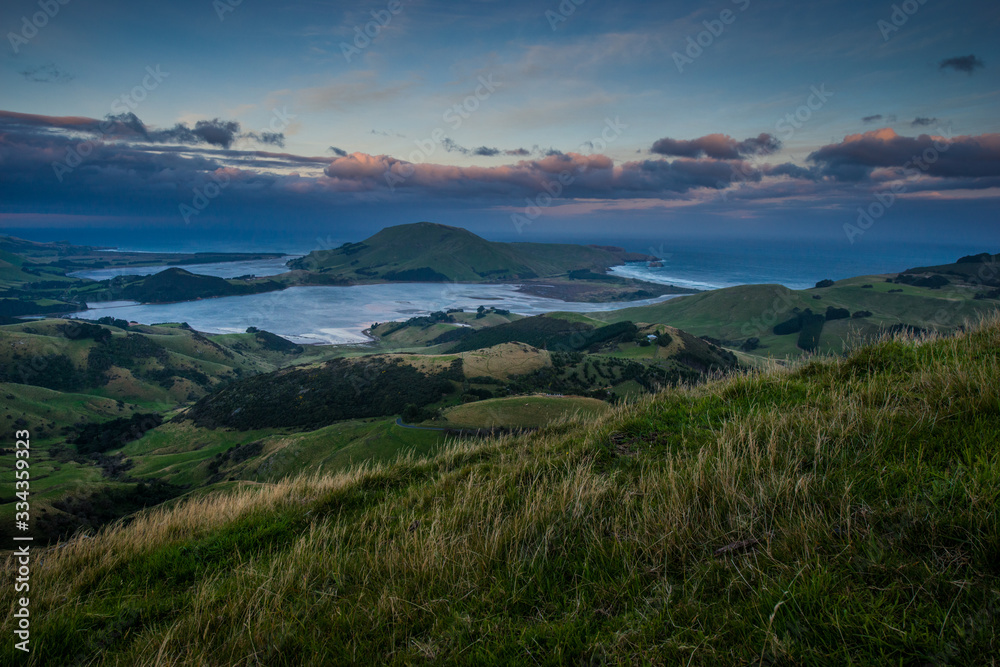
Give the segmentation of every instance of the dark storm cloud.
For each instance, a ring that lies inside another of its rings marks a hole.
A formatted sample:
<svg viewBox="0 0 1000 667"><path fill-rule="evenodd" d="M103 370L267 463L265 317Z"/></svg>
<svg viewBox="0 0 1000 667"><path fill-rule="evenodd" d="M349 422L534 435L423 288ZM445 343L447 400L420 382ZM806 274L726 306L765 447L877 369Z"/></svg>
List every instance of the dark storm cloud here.
<svg viewBox="0 0 1000 667"><path fill-rule="evenodd" d="M940 69L950 69L971 74L977 69L985 68L985 64L981 59L974 55L970 55L954 57L945 59L940 62Z"/></svg>
<svg viewBox="0 0 1000 667"><path fill-rule="evenodd" d="M726 134L713 134L690 140L681 140L669 138L663 138L655 142L650 149L652 153L667 156L696 158L705 157L722 160L731 160L753 155L766 155L777 151L781 146L780 140L771 134L763 133L757 137L749 138L743 141L738 141Z"/></svg>
<svg viewBox="0 0 1000 667"><path fill-rule="evenodd" d="M874 115L866 116L861 119L863 123L868 124L877 122L883 119L883 114L876 114Z"/></svg>
<svg viewBox="0 0 1000 667"><path fill-rule="evenodd" d="M330 146L328 149L330 152L339 157L345 157L349 154L346 151L338 147Z"/></svg>
<svg viewBox="0 0 1000 667"><path fill-rule="evenodd" d="M913 127L925 127L940 123L940 119L933 117L917 117L909 124Z"/></svg>

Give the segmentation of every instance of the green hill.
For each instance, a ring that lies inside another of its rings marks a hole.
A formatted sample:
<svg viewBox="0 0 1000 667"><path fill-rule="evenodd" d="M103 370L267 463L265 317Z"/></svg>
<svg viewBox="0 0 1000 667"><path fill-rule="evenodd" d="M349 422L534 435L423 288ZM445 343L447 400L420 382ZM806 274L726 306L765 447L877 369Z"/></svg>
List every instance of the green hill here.
<svg viewBox="0 0 1000 667"><path fill-rule="evenodd" d="M601 273L609 267L622 264L627 260L644 258L619 248L586 246L567 244L505 243L487 241L464 229L426 222L386 228L360 243L349 243L333 250L315 251L304 257L289 263L290 268L335 274L339 277L363 282L376 280L434 282L448 281L469 282L495 282L505 280L521 280L564 275L575 270L589 270Z"/></svg>
<svg viewBox="0 0 1000 667"><path fill-rule="evenodd" d="M1000 411L992 387L1000 386L1000 320L949 338L887 340L837 360L811 363L794 372L769 370L675 390L595 418L561 424L530 434L456 443L430 458L407 458L330 475L312 472L275 483L232 485L226 491L196 497L50 549L31 549L31 660L36 664L513 664L864 664L991 664L1000 640L1000 490ZM5 664L28 662L7 640L0 649ZM0 589L0 606L13 610L18 593L10 585ZM6 613L0 631L11 638L17 619ZM17 562L9 556L4 569L12 578Z"/></svg>
<svg viewBox="0 0 1000 667"><path fill-rule="evenodd" d="M997 309L998 300L981 298L979 285L967 283L954 276L952 282L941 287L926 286L900 281L892 276L862 276L833 282L826 287L803 290L792 290L780 285L744 285L679 297L657 304L589 314L591 318L609 322L664 323L735 348L742 346L754 355L780 357L801 356L799 330L783 335L774 328L808 310L823 316L830 308L847 310L851 317L838 320L827 319L818 338L818 351L841 354L845 346L880 335L893 327L904 326L946 332L955 331L965 323Z"/></svg>
<svg viewBox="0 0 1000 667"><path fill-rule="evenodd" d="M491 399L460 405L446 411L443 416L449 426L453 428L537 428L545 426L558 419L579 413L583 417L592 417L608 410L608 405L596 399L571 396L519 396L518 397Z"/></svg>
<svg viewBox="0 0 1000 667"><path fill-rule="evenodd" d="M164 411L196 399L241 376L271 371L316 350L307 350L266 332L207 337L183 326L129 326L119 319L120 326L63 320L43 320L0 327L0 378L6 398L0 411L0 419L33 425L33 436L40 442L58 438L76 425L130 415L136 409Z"/></svg>

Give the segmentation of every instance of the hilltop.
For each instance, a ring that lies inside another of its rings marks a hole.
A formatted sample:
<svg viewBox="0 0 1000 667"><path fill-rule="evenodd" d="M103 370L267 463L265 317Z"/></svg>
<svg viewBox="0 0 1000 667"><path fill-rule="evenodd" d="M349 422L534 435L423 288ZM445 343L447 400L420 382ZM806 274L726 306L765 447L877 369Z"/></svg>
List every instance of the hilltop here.
<svg viewBox="0 0 1000 667"><path fill-rule="evenodd" d="M813 361L792 372L773 368L664 392L640 402L561 421L534 433L455 442L429 457L407 456L330 475L312 472L269 483L237 484L148 512L91 537L32 552L32 657L44 664L213 664L222 659L270 664L510 664L989 664L998 649L1000 534L998 519L1000 413L990 388L1000 385L1000 321L995 319L950 337L889 337L840 359ZM9 641L0 650L11 665L20 659ZM13 608L13 587L0 590L0 604ZM1 631L10 636L14 619L7 615Z"/></svg>
<svg viewBox="0 0 1000 667"><path fill-rule="evenodd" d="M652 259L614 247L600 247L569 244L507 243L488 241L465 229L427 222L391 226L358 243L347 243L334 250L315 251L288 264L293 268L325 273L334 273L353 280L487 282L525 280L562 275L574 270L603 272L612 266L635 260Z"/></svg>

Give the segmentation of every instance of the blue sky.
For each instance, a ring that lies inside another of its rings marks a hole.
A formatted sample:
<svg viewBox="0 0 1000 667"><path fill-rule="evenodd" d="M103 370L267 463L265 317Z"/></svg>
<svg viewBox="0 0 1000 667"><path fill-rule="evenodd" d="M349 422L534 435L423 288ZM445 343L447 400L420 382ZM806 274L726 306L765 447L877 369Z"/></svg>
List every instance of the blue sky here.
<svg viewBox="0 0 1000 667"><path fill-rule="evenodd" d="M612 225L618 236L809 235L859 242L866 237L976 235L995 243L1000 180L1000 7L985 0L878 2L832 0L806 3L757 0L652 3L597 0L550 2L292 2L205 0L166 3L9 0L0 11L0 229L13 233L33 229L139 228L200 233L354 235L389 224L428 219L466 226L494 238L559 238L600 234ZM866 228L859 227L860 209L878 214L878 195L893 192L892 203ZM936 149L936 159L914 171L911 158ZM83 142L92 148L76 167L71 152Z"/></svg>

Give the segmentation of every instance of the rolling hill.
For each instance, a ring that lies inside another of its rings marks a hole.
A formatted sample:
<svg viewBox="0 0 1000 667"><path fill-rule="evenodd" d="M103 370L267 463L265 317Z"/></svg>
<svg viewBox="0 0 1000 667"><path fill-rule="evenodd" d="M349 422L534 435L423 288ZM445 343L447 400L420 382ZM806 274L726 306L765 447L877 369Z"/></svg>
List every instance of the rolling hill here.
<svg viewBox="0 0 1000 667"><path fill-rule="evenodd" d="M464 229L428 222L422 222L386 228L362 242L346 244L336 249L317 251L289 263L290 268L322 273L333 273L339 277L357 281L458 282L497 282L507 280L522 280L567 275L570 271L581 270L603 273L605 269L632 260L651 259L619 248L564 244L504 243L488 241Z"/></svg>
<svg viewBox="0 0 1000 667"><path fill-rule="evenodd" d="M39 664L198 665L227 660L258 664L512 664L857 665L994 664L998 642L1000 536L997 519L1000 421L995 394L982 389L1000 385L1000 321L993 320L946 338L885 340L840 359L812 362L793 372L775 368L665 392L634 404L523 434L452 443L433 455L259 482L231 482L53 547L31 547L31 656ZM208 473L242 466L244 453L281 446L251 440L215 449ZM21 658L10 640L0 647L0 660L14 665ZM10 586L0 588L0 604L14 609L18 593ZM0 630L10 637L18 620L7 613ZM187 447L188 433L177 432L169 444ZM3 569L13 578L18 561L9 555ZM320 448L302 460L324 460Z"/></svg>
<svg viewBox="0 0 1000 667"><path fill-rule="evenodd" d="M789 357L802 355L798 330L782 335L780 325L808 311L827 319L818 340L817 351L840 354L845 346L880 335L896 326L950 332L998 308L997 295L987 299L983 283L973 280L968 272L981 270L981 266L962 263L938 268L951 271L948 284L919 282L937 274L927 269L911 269L900 274L862 276L836 281L806 290L792 290L780 285L744 285L679 297L662 303L591 314L591 318L607 322L662 323L672 325L699 336L705 336L733 348L741 347L758 356ZM827 315L831 311L846 311L846 316Z"/></svg>

